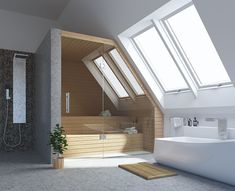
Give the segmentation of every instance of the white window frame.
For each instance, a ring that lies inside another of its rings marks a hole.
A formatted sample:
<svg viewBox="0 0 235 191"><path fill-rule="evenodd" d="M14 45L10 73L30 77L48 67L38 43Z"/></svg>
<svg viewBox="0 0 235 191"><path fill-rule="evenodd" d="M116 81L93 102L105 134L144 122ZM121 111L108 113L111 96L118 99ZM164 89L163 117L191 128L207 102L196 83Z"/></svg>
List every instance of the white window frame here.
<svg viewBox="0 0 235 191"><path fill-rule="evenodd" d="M99 56L93 59L92 58L92 62L95 66L99 72L101 76L103 76L107 84L109 84L109 85L115 93L119 99L123 99L130 98L130 96L128 92L123 84L119 79L116 74L113 70L109 63L103 55L99 55ZM110 69L119 82L126 92L128 96L120 96L117 91L119 90L115 90L115 89L111 84L107 78L102 72L100 68L96 65L95 60L98 58L101 57L103 58Z"/></svg>
<svg viewBox="0 0 235 191"><path fill-rule="evenodd" d="M233 86L233 84L229 82L230 83L218 83L220 84L201 86L199 83L188 64L187 59L183 54L180 48L175 39L169 31L169 29L164 21L164 19L168 18L172 16L185 9L193 4L192 0L182 0L180 1L176 0L172 0L165 5L161 7L156 11L139 22L119 35L118 36L120 40L132 58L134 62L135 67L138 68L138 67L135 63L137 61L141 61L149 71L150 75L152 76L154 80L157 85L160 92L155 92L159 90L152 90L153 87L149 86L146 80L143 81L148 87L149 90L157 93L154 96L156 96L161 104L164 105L164 99L161 98L166 94L179 93L187 91L191 91L196 99L198 96L198 91L215 88L226 87ZM188 84L189 88L188 90L172 91L165 91L162 85L152 70L148 63L143 54L138 47L133 38L137 36L147 30L154 26L162 39L165 45L168 50L186 83ZM138 73L142 74L139 68Z"/></svg>
<svg viewBox="0 0 235 191"><path fill-rule="evenodd" d="M159 29L151 20L152 24L140 31L136 33L130 37L131 41L134 45L134 46L139 54L143 60L145 65L148 69L151 74L153 75L154 79L164 93L175 93L184 92L190 90L189 88L177 89L175 90L166 91L164 88L164 87L160 81L155 73L150 66L147 60L142 52L135 41L134 38L139 35L150 29L154 27L165 45L165 46L172 58L182 76L185 81L186 85L187 83L188 87L191 87L190 86L181 71L177 62L172 53L169 49L168 44L167 46L166 42L163 37L159 30Z"/></svg>
<svg viewBox="0 0 235 191"><path fill-rule="evenodd" d="M119 109L119 98L116 93L105 79L101 74L99 70L92 61L92 60L100 55L100 52L97 50L96 50L91 53L83 58L82 61L85 65L87 68L91 73L96 80L98 84L102 87L104 91L116 108Z"/></svg>
<svg viewBox="0 0 235 191"><path fill-rule="evenodd" d="M214 88L218 88L232 86L232 82L217 83L208 85L204 85L200 84L200 81L198 76L196 72L190 62L190 61L187 56L176 36L167 21L167 19L173 16L187 8L194 5L192 1L188 3L174 11L161 19L160 21L165 30L166 35L169 35L171 40L172 40L175 47L175 51L179 54L183 61L185 66L187 67L188 72L189 72L191 77L195 83L197 87L198 91L199 90Z"/></svg>
<svg viewBox="0 0 235 191"><path fill-rule="evenodd" d="M125 78L127 81L132 90L134 91L135 95L135 96L139 97L140 96L144 96L146 95L143 88L134 74L132 70L128 65L126 62L126 61L122 56L118 49L116 48L114 48L112 49L107 52L107 54L115 64L122 75L126 77ZM133 77L134 79L135 77L136 82L142 91L144 93L139 94L136 90L133 84L132 83L121 68L120 67L116 60L115 59L111 54L111 52L112 50L116 50L120 56L126 66L129 70Z"/></svg>

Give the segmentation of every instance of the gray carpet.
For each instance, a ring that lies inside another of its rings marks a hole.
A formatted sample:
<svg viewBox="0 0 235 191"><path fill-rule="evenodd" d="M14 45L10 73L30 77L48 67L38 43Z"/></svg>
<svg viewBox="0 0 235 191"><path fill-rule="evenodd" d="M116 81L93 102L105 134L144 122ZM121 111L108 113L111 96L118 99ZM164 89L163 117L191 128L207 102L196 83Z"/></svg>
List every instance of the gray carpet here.
<svg viewBox="0 0 235 191"><path fill-rule="evenodd" d="M0 153L0 191L156 191L230 191L234 191L235 187L213 181L200 177L189 174L184 172L178 171L178 176L169 177L165 178L147 181L126 171L116 167L108 168L95 168L73 169L55 170L51 169L50 165L41 164L40 160L35 153L26 153Z"/></svg>

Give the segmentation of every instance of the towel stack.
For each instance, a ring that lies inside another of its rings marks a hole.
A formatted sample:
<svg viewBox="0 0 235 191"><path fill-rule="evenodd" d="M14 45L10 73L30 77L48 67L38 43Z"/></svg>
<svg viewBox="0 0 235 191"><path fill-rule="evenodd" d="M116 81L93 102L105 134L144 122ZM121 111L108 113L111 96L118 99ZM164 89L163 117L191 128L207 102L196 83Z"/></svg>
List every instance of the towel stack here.
<svg viewBox="0 0 235 191"><path fill-rule="evenodd" d="M175 128L182 127L184 125L184 121L183 118L177 117L173 117L172 119L171 117L171 122L173 127Z"/></svg>
<svg viewBox="0 0 235 191"><path fill-rule="evenodd" d="M111 114L110 110L106 110L102 111L99 115L105 117L110 117L111 115Z"/></svg>
<svg viewBox="0 0 235 191"><path fill-rule="evenodd" d="M138 132L136 128L137 127L130 127L128 128L124 128L126 129L122 132L129 134L137 134Z"/></svg>

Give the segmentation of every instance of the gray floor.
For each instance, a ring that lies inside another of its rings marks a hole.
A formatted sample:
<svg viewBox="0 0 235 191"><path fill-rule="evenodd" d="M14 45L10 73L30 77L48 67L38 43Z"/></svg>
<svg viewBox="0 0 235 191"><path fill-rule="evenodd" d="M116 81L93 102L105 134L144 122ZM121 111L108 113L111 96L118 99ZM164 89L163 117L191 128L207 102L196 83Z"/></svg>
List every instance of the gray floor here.
<svg viewBox="0 0 235 191"><path fill-rule="evenodd" d="M0 191L156 191L228 191L234 191L235 187L230 186L186 173L178 171L178 176L171 177L147 181L141 178L116 167L104 168L82 168L58 170L51 169L50 165L46 165L41 163L38 157L35 153L26 153L0 153Z"/></svg>

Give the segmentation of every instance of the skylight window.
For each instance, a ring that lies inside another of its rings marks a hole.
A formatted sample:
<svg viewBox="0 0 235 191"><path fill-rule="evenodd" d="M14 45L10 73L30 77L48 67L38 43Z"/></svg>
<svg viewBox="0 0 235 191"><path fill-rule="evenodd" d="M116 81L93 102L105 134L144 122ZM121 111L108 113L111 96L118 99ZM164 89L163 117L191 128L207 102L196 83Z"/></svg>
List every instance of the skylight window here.
<svg viewBox="0 0 235 191"><path fill-rule="evenodd" d="M176 91L181 90L188 89L188 86L180 72L175 62L172 57L161 38L155 27L151 27L151 28L134 37L134 41L145 59L146 59L146 63L148 64L152 71L155 75L160 83L160 84L165 92Z"/></svg>
<svg viewBox="0 0 235 191"><path fill-rule="evenodd" d="M123 74L124 74L127 79L129 83L130 84L137 95L143 95L144 93L144 92L137 81L128 67L116 49L114 49L110 51L109 54L115 62L118 67Z"/></svg>
<svg viewBox="0 0 235 191"><path fill-rule="evenodd" d="M192 5L172 16L165 20L166 25L179 46L182 52L188 63L187 64L191 71L199 87L217 85L225 84L231 82L229 77L216 50L214 46L194 5Z"/></svg>
<svg viewBox="0 0 235 191"><path fill-rule="evenodd" d="M120 98L127 97L129 97L128 93L126 91L123 86L118 79L103 57L101 56L94 60L94 62L98 68L104 76L113 89Z"/></svg>

